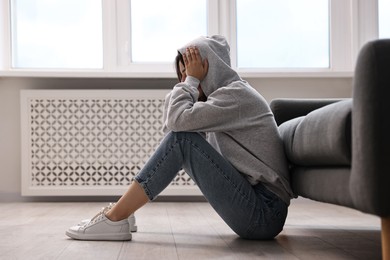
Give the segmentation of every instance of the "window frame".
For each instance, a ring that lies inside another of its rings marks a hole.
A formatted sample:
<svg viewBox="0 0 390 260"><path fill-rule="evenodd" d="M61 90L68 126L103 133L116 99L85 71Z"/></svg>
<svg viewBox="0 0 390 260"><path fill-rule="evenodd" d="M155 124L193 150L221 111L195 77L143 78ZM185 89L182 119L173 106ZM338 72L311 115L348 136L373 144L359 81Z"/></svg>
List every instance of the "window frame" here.
<svg viewBox="0 0 390 260"><path fill-rule="evenodd" d="M231 47L231 54L232 66L243 77L255 78L260 77L352 77L356 58L361 47L368 41L378 38L378 1L354 0L330 0L330 55L329 68L279 69L272 68L268 69L261 68L245 69L237 68L236 33L236 0L207 0L208 35L221 34L227 38ZM137 78L174 78L173 63L149 63L141 64L129 63L130 39L130 17L128 0L102 0L103 12L103 69L25 69L11 68L11 28L10 1L0 1L0 57L0 76L66 77L114 77Z"/></svg>

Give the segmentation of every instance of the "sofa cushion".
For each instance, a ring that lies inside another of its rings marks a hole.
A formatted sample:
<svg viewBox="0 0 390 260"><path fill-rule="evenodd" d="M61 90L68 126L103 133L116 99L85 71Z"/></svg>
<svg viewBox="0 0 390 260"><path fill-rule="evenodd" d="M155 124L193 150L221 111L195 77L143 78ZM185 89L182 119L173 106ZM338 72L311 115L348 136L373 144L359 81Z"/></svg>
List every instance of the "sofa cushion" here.
<svg viewBox="0 0 390 260"><path fill-rule="evenodd" d="M292 164L304 166L332 166L351 165L351 119L352 99L346 100L331 104L315 110L305 116L299 117L288 121L279 126L279 130L284 143L285 150L287 158Z"/></svg>

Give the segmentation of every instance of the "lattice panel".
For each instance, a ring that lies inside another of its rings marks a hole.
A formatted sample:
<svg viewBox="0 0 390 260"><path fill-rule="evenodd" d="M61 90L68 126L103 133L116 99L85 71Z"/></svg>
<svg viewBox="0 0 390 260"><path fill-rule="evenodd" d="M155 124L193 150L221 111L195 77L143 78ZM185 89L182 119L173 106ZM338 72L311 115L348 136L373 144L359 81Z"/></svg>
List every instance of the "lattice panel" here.
<svg viewBox="0 0 390 260"><path fill-rule="evenodd" d="M133 90L87 91L61 90L32 90L21 92L22 116L22 194L30 195L120 195L128 186L162 139L161 122L164 97L167 91L152 90L146 91ZM199 194L195 184L185 172L181 170L164 194L181 195L190 195Z"/></svg>

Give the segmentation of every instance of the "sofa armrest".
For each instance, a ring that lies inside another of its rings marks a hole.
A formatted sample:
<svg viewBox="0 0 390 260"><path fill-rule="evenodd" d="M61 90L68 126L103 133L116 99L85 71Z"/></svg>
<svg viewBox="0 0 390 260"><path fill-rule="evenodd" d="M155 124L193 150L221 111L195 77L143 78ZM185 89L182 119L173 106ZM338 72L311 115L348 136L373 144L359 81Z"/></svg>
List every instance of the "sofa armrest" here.
<svg viewBox="0 0 390 260"><path fill-rule="evenodd" d="M307 115L310 112L327 105L343 100L344 99L307 99L285 98L279 98L271 101L270 106L275 118L277 125L279 125L291 119L298 117Z"/></svg>
<svg viewBox="0 0 390 260"><path fill-rule="evenodd" d="M390 96L390 39L383 39L370 42L365 45L361 50L356 64L353 87L352 128L352 172L350 182L350 189L352 198L356 207L363 211L384 217L390 217L390 104L389 100Z"/></svg>

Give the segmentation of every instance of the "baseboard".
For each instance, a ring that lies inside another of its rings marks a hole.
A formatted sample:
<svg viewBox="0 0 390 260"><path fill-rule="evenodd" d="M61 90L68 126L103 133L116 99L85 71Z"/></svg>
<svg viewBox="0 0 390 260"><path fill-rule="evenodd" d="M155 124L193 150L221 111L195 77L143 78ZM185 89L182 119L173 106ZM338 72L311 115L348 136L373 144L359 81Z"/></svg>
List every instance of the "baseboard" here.
<svg viewBox="0 0 390 260"><path fill-rule="evenodd" d="M114 202L118 200L121 196L23 196L19 193L9 192L0 192L0 202L6 203L19 202ZM202 196L159 196L153 201L158 202L206 202L207 200Z"/></svg>

